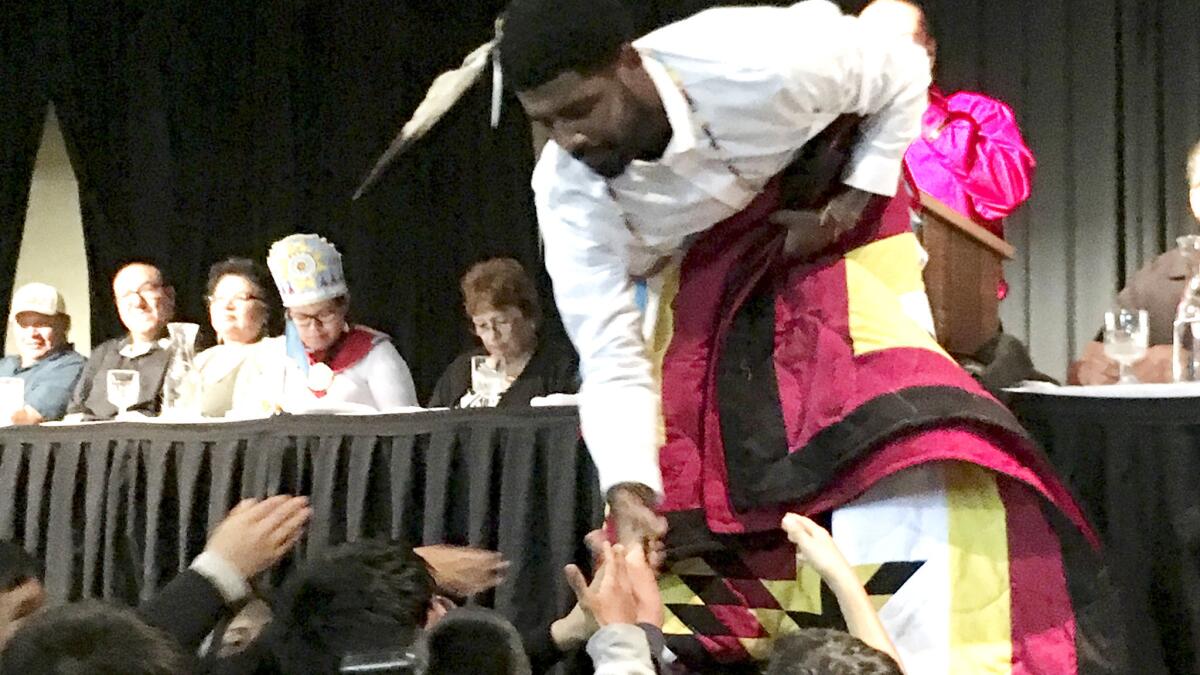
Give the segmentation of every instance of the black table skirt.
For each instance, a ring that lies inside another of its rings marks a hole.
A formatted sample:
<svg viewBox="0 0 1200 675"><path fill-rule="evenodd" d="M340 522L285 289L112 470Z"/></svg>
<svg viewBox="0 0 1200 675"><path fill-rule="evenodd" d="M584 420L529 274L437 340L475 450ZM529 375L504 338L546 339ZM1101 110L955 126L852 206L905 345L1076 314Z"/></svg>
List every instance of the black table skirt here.
<svg viewBox="0 0 1200 675"><path fill-rule="evenodd" d="M47 593L54 602L94 596L136 603L165 583L203 549L206 534L240 498L284 493L309 495L314 512L307 534L290 561L345 541L369 537L399 538L416 544L453 543L499 550L512 564L506 582L481 601L500 610L523 630L547 624L574 601L560 573L564 565L585 558L582 537L600 522L603 508L594 469L580 440L575 409L544 409L454 411L378 416L285 416L264 420L211 424L117 423L81 426L0 429L0 539L19 540L44 560Z"/></svg>
<svg viewBox="0 0 1200 675"><path fill-rule="evenodd" d="M1012 403L1014 410L1045 449L1062 476L1075 491L1106 544L1110 571L1122 595L1132 662L1140 664L1139 673L1200 673L1200 399L1097 399L1019 394Z"/></svg>

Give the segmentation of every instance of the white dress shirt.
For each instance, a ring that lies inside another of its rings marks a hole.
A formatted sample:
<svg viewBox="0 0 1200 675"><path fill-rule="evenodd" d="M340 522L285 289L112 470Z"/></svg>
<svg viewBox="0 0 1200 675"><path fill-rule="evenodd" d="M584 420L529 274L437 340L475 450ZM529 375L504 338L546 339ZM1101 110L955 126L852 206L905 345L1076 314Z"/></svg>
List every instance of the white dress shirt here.
<svg viewBox="0 0 1200 675"><path fill-rule="evenodd" d="M380 339L361 360L335 375L324 396L318 397L309 389L307 378L295 361L287 355L286 339L281 336L262 340L253 347L239 372L233 396L233 407L237 414L259 414L279 408L291 413L369 410L379 412L396 412L414 409L419 406L411 373L406 363L390 340Z"/></svg>
<svg viewBox="0 0 1200 675"><path fill-rule="evenodd" d="M849 186L891 196L899 183L903 152L919 132L930 81L928 55L911 41L872 34L826 0L810 0L787 7L714 8L649 34L633 43L663 102L673 135L661 160L633 162L621 176L607 181L552 142L545 147L532 179L547 264L562 319L582 358L581 424L604 490L619 482L640 482L661 493L662 483L657 462L660 396L643 343L641 315L635 304L633 277L647 273L659 259L682 251L690 237L741 211L796 155L799 149L841 114L869 116L843 179Z"/></svg>

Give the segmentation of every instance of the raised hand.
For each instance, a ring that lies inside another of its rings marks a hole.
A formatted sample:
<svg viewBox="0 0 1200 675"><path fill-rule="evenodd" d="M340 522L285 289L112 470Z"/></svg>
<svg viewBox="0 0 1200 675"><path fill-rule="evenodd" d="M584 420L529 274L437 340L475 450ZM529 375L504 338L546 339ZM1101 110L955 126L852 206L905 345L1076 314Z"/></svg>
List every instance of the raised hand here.
<svg viewBox="0 0 1200 675"><path fill-rule="evenodd" d="M311 515L307 497L280 495L261 500L247 498L235 506L209 537L205 550L219 556L233 565L248 579L273 566L292 549L303 533L303 527Z"/></svg>
<svg viewBox="0 0 1200 675"><path fill-rule="evenodd" d="M464 597L482 592L501 584L510 565L498 552L474 548L448 545L433 545L418 548L414 551L425 560L429 567L439 588L449 594Z"/></svg>

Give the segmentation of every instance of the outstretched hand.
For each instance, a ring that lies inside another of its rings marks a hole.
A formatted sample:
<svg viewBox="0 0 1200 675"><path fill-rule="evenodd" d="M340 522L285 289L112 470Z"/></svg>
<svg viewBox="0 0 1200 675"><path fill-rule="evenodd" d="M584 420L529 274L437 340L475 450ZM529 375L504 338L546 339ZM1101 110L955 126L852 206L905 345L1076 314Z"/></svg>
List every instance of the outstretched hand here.
<svg viewBox="0 0 1200 675"><path fill-rule="evenodd" d="M302 534L304 526L311 514L307 497L279 495L262 500L246 499L236 505L210 535L205 550L218 555L236 567L244 578L248 579L273 566L294 547Z"/></svg>
<svg viewBox="0 0 1200 675"><path fill-rule="evenodd" d="M580 607L594 618L599 627L615 623L630 624L637 623L638 615L637 599L633 592L628 573L624 547L620 544L614 545L604 542L603 547L603 558L597 582L590 586L578 566L568 565L565 569L567 580L575 594Z"/></svg>
<svg viewBox="0 0 1200 675"><path fill-rule="evenodd" d="M423 558L431 570L438 588L449 594L461 597L471 596L499 585L504 579L510 563L504 560L500 553L488 550L442 544L416 548L414 552Z"/></svg>
<svg viewBox="0 0 1200 675"><path fill-rule="evenodd" d="M853 575L853 570L834 541L829 532L809 518L789 512L782 520L782 526L791 542L797 546L797 557L801 558L813 567L824 580L848 574Z"/></svg>
<svg viewBox="0 0 1200 675"><path fill-rule="evenodd" d="M610 507L610 517L614 526L617 542L627 549L635 545L652 552L662 549L657 543L667 534L667 521L655 511L655 496L652 490L644 485L631 483L622 483L611 488L608 493L608 500Z"/></svg>

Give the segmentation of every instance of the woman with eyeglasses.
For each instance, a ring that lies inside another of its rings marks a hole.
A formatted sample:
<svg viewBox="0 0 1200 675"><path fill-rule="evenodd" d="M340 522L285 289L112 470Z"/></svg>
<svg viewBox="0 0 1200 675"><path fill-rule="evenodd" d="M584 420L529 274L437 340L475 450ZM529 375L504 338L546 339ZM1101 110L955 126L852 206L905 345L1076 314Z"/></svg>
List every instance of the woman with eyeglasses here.
<svg viewBox="0 0 1200 675"><path fill-rule="evenodd" d="M309 234L294 234L271 245L267 263L286 312L286 335L265 340L255 352L254 365L239 377L234 405L241 412L281 410L294 413L317 412L388 412L419 406L409 368L387 334L349 322L350 296L343 272L341 254L325 238Z"/></svg>
<svg viewBox="0 0 1200 675"><path fill-rule="evenodd" d="M508 258L497 258L474 264L461 279L464 306L479 346L458 356L441 376L429 401L429 407L521 406L530 404L532 399L557 393L575 393L578 389L578 362L574 350L563 340L539 339L541 312L534 282L518 261ZM481 396L473 387L473 359L494 381L495 398Z"/></svg>
<svg viewBox="0 0 1200 675"><path fill-rule="evenodd" d="M202 412L205 416L216 417L225 415L232 407L237 377L250 352L249 348L267 337L271 309L274 305L267 294L272 293L266 272L260 264L245 258L230 258L213 265L209 271L206 294L211 325L216 336L216 345L200 353L195 359L202 378Z"/></svg>

